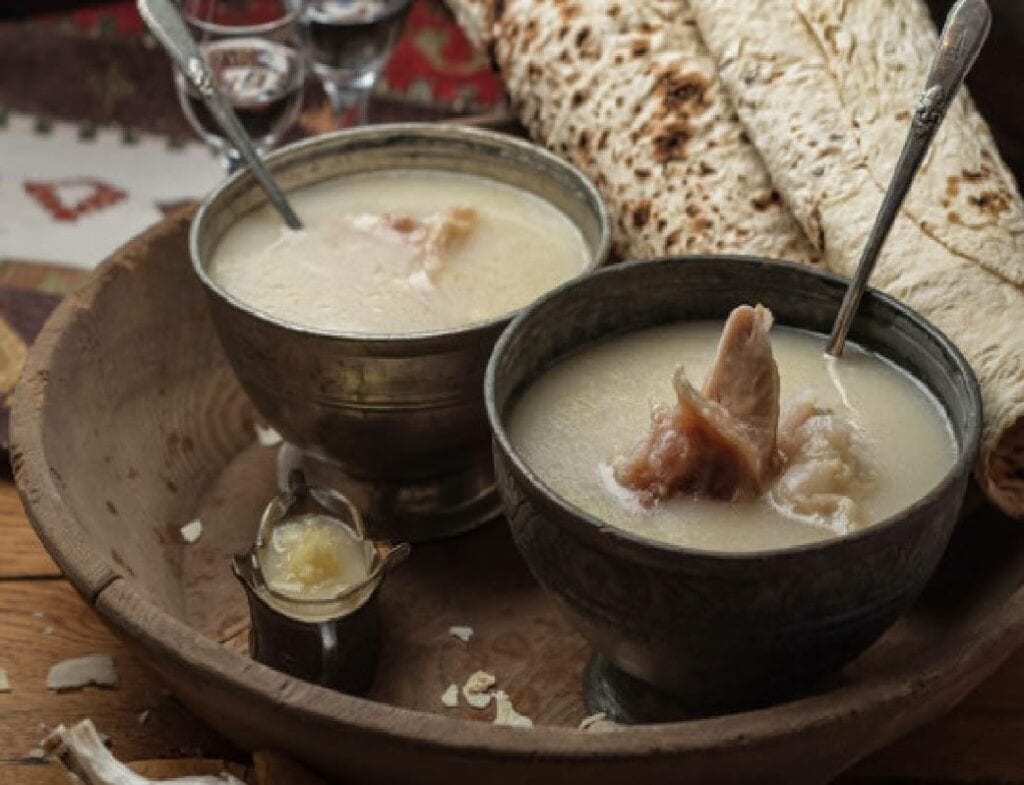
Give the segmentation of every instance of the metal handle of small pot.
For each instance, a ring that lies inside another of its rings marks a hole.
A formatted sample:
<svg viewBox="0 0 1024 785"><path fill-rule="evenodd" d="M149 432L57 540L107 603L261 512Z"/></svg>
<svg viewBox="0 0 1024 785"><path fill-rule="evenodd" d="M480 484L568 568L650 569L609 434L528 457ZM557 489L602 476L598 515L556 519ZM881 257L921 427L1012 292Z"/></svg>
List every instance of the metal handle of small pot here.
<svg viewBox="0 0 1024 785"><path fill-rule="evenodd" d="M319 685L330 685L339 670L339 651L336 627L332 621L318 623L318 630L320 638L321 650L320 672Z"/></svg>

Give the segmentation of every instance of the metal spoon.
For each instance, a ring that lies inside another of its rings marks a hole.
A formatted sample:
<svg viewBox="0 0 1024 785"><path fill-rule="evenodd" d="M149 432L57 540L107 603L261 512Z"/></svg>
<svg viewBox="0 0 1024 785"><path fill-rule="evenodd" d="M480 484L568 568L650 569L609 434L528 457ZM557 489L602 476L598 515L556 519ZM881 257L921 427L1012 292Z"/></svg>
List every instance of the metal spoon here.
<svg viewBox="0 0 1024 785"><path fill-rule="evenodd" d="M950 11L942 33L939 47L929 73L925 88L913 117L910 129L891 181L862 254L857 270L840 306L826 350L828 355L840 356L865 288L883 246L928 149L962 83L975 61L990 30L991 13L985 0L960 0Z"/></svg>
<svg viewBox="0 0 1024 785"><path fill-rule="evenodd" d="M294 230L303 229L302 224L280 189L264 165L229 103L216 87L199 49L186 28L178 12L168 0L137 0L137 6L141 16L150 30L180 67L183 73L199 93L228 137L248 166L273 205L281 215L288 227Z"/></svg>

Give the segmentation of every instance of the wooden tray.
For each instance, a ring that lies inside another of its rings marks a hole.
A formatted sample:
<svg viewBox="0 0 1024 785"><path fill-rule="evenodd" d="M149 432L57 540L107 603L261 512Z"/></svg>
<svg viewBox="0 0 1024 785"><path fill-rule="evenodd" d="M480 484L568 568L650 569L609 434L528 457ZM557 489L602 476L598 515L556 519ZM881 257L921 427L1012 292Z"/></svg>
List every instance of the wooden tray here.
<svg viewBox="0 0 1024 785"><path fill-rule="evenodd" d="M981 506L963 521L938 576L915 609L819 694L764 710L604 733L582 733L575 727L584 714L579 675L589 649L533 584L500 523L455 540L416 547L410 561L388 579L382 595L384 638L378 679L369 700L353 698L295 680L252 662L245 654L245 599L229 573L226 556L249 545L261 507L274 491L274 452L254 443L253 411L226 366L186 255L186 213L159 224L106 261L84 289L61 304L32 351L13 406L13 464L26 508L45 545L81 592L113 627L135 642L182 700L202 718L244 747L279 747L326 772L358 783L682 782L825 782L858 759L951 707L1024 640L1024 529ZM492 726L493 710L444 709L439 697L450 682L461 683L477 668L485 668L540 727L532 730ZM201 541L184 545L178 527L198 515L205 525ZM470 624L477 633L467 645L447 635L451 624Z"/></svg>

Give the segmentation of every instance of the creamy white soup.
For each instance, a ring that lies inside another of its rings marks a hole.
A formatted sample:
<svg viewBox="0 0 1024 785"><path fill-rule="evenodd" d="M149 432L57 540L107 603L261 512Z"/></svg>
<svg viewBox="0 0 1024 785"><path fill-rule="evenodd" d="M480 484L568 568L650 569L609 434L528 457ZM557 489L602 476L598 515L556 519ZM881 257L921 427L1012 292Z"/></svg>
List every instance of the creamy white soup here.
<svg viewBox="0 0 1024 785"><path fill-rule="evenodd" d="M211 260L210 275L221 288L249 306L283 321L308 328L359 333L404 333L450 329L506 315L583 271L590 256L581 233L566 215L544 199L514 187L475 175L409 169L343 176L290 191L289 198L305 227L296 233L283 226L278 215L266 206L242 217L222 238Z"/></svg>
<svg viewBox="0 0 1024 785"><path fill-rule="evenodd" d="M656 430L678 414L674 407L688 391L701 395L681 379L705 380L703 394L718 393L709 370L715 358L723 323L687 322L638 331L588 346L557 363L529 386L510 412L508 428L513 447L542 482L574 506L614 526L660 541L711 551L746 552L793 546L837 536L877 522L905 508L934 489L956 460L955 439L941 406L924 386L893 364L849 343L841 360L825 359L823 336L777 326L771 329L771 346L777 366L776 397L781 414L768 425L774 439L767 452L773 468L760 485L753 481L716 488L723 465L699 457L688 478L720 494L718 499L698 491L667 491L651 469L650 451L658 452L659 469L679 470L678 456L665 446L670 439ZM732 456L748 463L736 473L748 478L759 469L756 450ZM757 388L754 379L736 386L742 395ZM726 369L742 369L742 362L726 359ZM702 404L713 416L719 403ZM745 426L732 429L746 439Z"/></svg>

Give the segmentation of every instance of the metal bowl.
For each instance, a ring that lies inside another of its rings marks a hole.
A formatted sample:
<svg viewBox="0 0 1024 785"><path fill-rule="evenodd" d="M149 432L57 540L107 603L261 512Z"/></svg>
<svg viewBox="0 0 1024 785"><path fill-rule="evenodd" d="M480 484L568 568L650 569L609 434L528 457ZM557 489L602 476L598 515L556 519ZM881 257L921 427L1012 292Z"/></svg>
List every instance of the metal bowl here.
<svg viewBox="0 0 1024 785"><path fill-rule="evenodd" d="M849 536L787 549L740 554L708 552L661 543L624 532L585 513L551 491L518 454L505 432L506 415L518 394L558 359L586 344L616 334L679 320L722 319L738 304L760 302L773 309L778 323L827 333L846 286L839 278L793 265L736 257L694 257L618 266L559 287L522 312L499 339L488 368L484 391L492 430L497 480L516 543L536 578L563 607L599 654L587 672L589 706L629 721L677 718L692 711L731 710L765 704L806 689L862 652L911 604L935 569L956 522L978 446L981 424L981 401L977 381L962 355L941 333L903 305L876 291L866 293L850 339L893 361L925 384L945 408L959 450L955 464L938 486L912 506L886 520Z"/></svg>
<svg viewBox="0 0 1024 785"><path fill-rule="evenodd" d="M513 314L447 331L393 334L365 334L306 329L282 321L248 306L220 288L207 273L211 255L226 230L242 216L266 201L250 173L239 172L214 191L200 207L190 231L190 251L194 269L208 294L215 326L232 367L259 411L291 443L314 461L309 479L322 484L326 465L330 483L354 499L375 535L401 540L422 540L471 528L496 513L481 387L487 359L496 339ZM491 178L533 192L563 211L579 227L590 253L589 272L607 258L610 239L608 216L596 190L578 170L534 145L507 136L464 127L429 124L393 124L345 130L284 147L265 160L285 191L345 174L412 168L470 173Z"/></svg>

